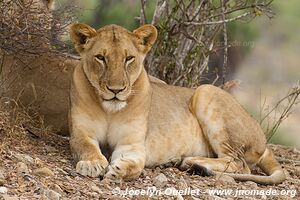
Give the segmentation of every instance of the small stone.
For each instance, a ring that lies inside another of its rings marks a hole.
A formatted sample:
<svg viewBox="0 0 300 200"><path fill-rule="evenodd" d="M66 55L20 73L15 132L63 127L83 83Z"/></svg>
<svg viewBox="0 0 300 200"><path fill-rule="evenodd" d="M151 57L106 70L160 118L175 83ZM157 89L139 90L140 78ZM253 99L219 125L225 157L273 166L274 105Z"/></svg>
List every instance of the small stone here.
<svg viewBox="0 0 300 200"><path fill-rule="evenodd" d="M287 169L285 168L283 168L284 173L286 177L286 179L290 179L291 177L291 176Z"/></svg>
<svg viewBox="0 0 300 200"><path fill-rule="evenodd" d="M165 186L168 182L168 180L166 176L162 173L159 174L159 175L154 178L154 185L159 188L161 188Z"/></svg>
<svg viewBox="0 0 300 200"><path fill-rule="evenodd" d="M178 193L176 196L177 200L184 200L184 198Z"/></svg>
<svg viewBox="0 0 300 200"><path fill-rule="evenodd" d="M250 186L252 188L257 188L258 187L257 183L256 183L252 181L246 181L245 184Z"/></svg>
<svg viewBox="0 0 300 200"><path fill-rule="evenodd" d="M228 198L226 198L226 199L218 196L212 195L211 197L215 200L228 200Z"/></svg>
<svg viewBox="0 0 300 200"><path fill-rule="evenodd" d="M28 174L24 174L23 177L24 180L27 181L32 181L33 179L33 177L32 176Z"/></svg>
<svg viewBox="0 0 300 200"><path fill-rule="evenodd" d="M6 182L5 177L2 170L0 168L0 186L3 186Z"/></svg>
<svg viewBox="0 0 300 200"><path fill-rule="evenodd" d="M234 178L231 177L231 176L223 174L219 174L221 175L217 175L216 180L222 184L229 184L227 183L231 184L235 184L236 183L234 179Z"/></svg>
<svg viewBox="0 0 300 200"><path fill-rule="evenodd" d="M44 150L49 153L57 151L56 150L56 148L51 146L48 146L48 145L44 147Z"/></svg>
<svg viewBox="0 0 300 200"><path fill-rule="evenodd" d="M28 155L24 154L17 154L13 156L19 160L19 161L29 164L33 164L34 163L34 159Z"/></svg>
<svg viewBox="0 0 300 200"><path fill-rule="evenodd" d="M9 190L5 187L0 187L0 193L3 194L7 193L8 191Z"/></svg>
<svg viewBox="0 0 300 200"><path fill-rule="evenodd" d="M295 174L300 177L300 166L296 166L298 167L295 167Z"/></svg>
<svg viewBox="0 0 300 200"><path fill-rule="evenodd" d="M39 186L34 190L34 194L37 196L40 196L42 193L43 195L45 190L41 187L43 186Z"/></svg>
<svg viewBox="0 0 300 200"><path fill-rule="evenodd" d="M50 189L62 195L66 194L64 192L59 185L55 184L51 186Z"/></svg>
<svg viewBox="0 0 300 200"><path fill-rule="evenodd" d="M52 190L45 190L44 195L46 198L44 199L55 200L59 200L61 196L62 195Z"/></svg>
<svg viewBox="0 0 300 200"><path fill-rule="evenodd" d="M5 177L3 172L0 168L0 179L5 179Z"/></svg>
<svg viewBox="0 0 300 200"><path fill-rule="evenodd" d="M97 194L101 194L102 193L101 189L97 186L96 185L92 185L91 188L93 191L99 193Z"/></svg>
<svg viewBox="0 0 300 200"><path fill-rule="evenodd" d="M57 168L55 169L64 175L68 175L70 174L66 171L60 168Z"/></svg>
<svg viewBox="0 0 300 200"><path fill-rule="evenodd" d="M16 196L11 196L6 194L2 194L1 196L0 194L0 199L3 200L21 200Z"/></svg>
<svg viewBox="0 0 300 200"><path fill-rule="evenodd" d="M34 161L36 166L41 167L43 164L42 160L38 158L37 159L36 157Z"/></svg>
<svg viewBox="0 0 300 200"><path fill-rule="evenodd" d="M3 186L6 182L6 180L4 179L0 179L0 186Z"/></svg>
<svg viewBox="0 0 300 200"><path fill-rule="evenodd" d="M50 168L44 167L43 168L39 168L34 171L35 174L39 176L47 177L50 176L54 176L54 172L49 169Z"/></svg>
<svg viewBox="0 0 300 200"><path fill-rule="evenodd" d="M18 162L17 165L17 173L20 175L29 174L29 170L27 165L26 164L22 162Z"/></svg>

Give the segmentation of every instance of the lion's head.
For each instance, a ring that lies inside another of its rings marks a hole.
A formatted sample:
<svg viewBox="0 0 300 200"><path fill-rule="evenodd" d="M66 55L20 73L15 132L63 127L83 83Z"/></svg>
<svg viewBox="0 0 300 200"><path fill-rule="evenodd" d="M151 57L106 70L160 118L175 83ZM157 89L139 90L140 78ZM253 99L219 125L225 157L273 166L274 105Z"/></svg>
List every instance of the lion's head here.
<svg viewBox="0 0 300 200"><path fill-rule="evenodd" d="M143 62L147 52L148 52L155 41L157 36L157 31L155 27L151 25L145 25L131 32L122 27L115 25L108 25L96 31L95 29L85 24L75 24L71 26L70 32L70 36L77 50L81 56L84 72L87 78L95 90L101 100L103 108L107 111L114 112L120 110L126 106L128 97L134 94L133 86L141 73L143 68Z"/></svg>

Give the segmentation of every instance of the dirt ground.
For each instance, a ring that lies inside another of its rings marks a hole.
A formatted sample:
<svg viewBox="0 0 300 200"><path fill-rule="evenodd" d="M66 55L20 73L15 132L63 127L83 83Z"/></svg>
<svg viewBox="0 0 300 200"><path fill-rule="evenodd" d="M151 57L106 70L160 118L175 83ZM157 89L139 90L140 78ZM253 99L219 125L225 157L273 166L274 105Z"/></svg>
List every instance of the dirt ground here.
<svg viewBox="0 0 300 200"><path fill-rule="evenodd" d="M112 182L98 178L90 178L81 176L75 172L75 164L72 159L69 148L68 138L54 134L50 132L45 133L44 129L41 134L41 129L30 127L24 119L24 115L16 115L12 118L10 114L0 110L0 199L79 199L190 199L272 199L300 199L299 191L300 191L300 150L278 145L269 145L274 151L283 166L287 176L287 180L278 185L272 185L266 186L257 184L253 182L237 182L230 177L226 176L216 177L203 177L195 175L190 175L175 168L165 168L145 169L138 180L127 182ZM258 174L262 174L258 169L254 169L253 173ZM238 191L240 195L236 195Z"/></svg>

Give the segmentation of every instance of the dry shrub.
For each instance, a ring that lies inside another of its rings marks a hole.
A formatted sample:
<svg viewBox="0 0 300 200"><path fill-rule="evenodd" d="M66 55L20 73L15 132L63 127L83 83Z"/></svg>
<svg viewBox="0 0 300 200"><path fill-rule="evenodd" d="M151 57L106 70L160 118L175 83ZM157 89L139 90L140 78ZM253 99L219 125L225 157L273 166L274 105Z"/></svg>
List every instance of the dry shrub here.
<svg viewBox="0 0 300 200"><path fill-rule="evenodd" d="M74 19L71 8L63 8L53 11L43 2L47 1L35 0L2 0L0 3L0 48L2 53L17 55L21 60L29 56L34 56L46 53L61 53L67 49L67 45L59 40L58 37L67 33L66 28Z"/></svg>
<svg viewBox="0 0 300 200"><path fill-rule="evenodd" d="M25 133L28 133L35 137L39 138L49 134L50 130L44 126L43 120L38 113L33 114L34 110L29 107L25 107L18 103L14 100L6 98L0 98L0 133L3 137L5 135L7 138L12 137L20 137L25 136Z"/></svg>
<svg viewBox="0 0 300 200"><path fill-rule="evenodd" d="M300 81L296 86L292 87L285 96L276 102L274 106L270 106L266 105L266 98L264 101L261 106L260 111L260 117L261 115L260 123L264 130L268 141L269 140L274 136L274 135L277 131L280 125L291 115L295 108L300 102Z"/></svg>
<svg viewBox="0 0 300 200"><path fill-rule="evenodd" d="M229 45L228 46L227 24L234 21L249 21L259 15L265 15L272 18L272 12L270 8L272 0L217 0L213 1L201 0L192 1L178 0L172 1L162 0L158 0L152 23L157 27L159 32L157 41L146 60L147 69L150 74L159 78L170 84L192 87L196 86L205 80L208 72L216 75L208 82L215 83L219 80L224 84L226 80L227 70L227 57ZM223 66L218 66L214 68L208 65L209 60L211 55L219 51L223 51ZM141 18L145 16L144 11L146 9L141 9ZM145 5L145 0L143 0L143 5ZM146 20L140 20L142 23Z"/></svg>

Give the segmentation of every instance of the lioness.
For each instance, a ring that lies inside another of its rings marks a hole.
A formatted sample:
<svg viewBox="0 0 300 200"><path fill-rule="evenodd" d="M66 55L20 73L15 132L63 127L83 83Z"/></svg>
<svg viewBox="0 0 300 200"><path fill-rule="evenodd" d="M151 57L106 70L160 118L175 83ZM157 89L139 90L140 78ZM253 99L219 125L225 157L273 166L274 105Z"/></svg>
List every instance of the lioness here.
<svg viewBox="0 0 300 200"><path fill-rule="evenodd" d="M139 176L144 167L152 167L178 160L182 161L179 168L184 170L192 168L203 171L204 175L208 175L212 172L226 172L238 180L250 180L263 184L270 184L279 183L285 180L285 175L280 165L274 158L272 151L266 147L266 139L260 126L241 106L229 93L211 85L203 85L195 89L186 88L173 86L157 82L150 82L142 62L157 38L157 29L151 25L145 25L131 32L117 25L109 25L97 30L85 24L79 24L71 25L70 36L77 50L82 58L80 64L75 68L72 80L70 95L71 104L69 115L70 128L71 132L70 144L73 155L77 161L76 170L79 174L95 177L104 175L104 178L117 179L133 179ZM250 175L250 168L256 164L269 176Z"/></svg>

